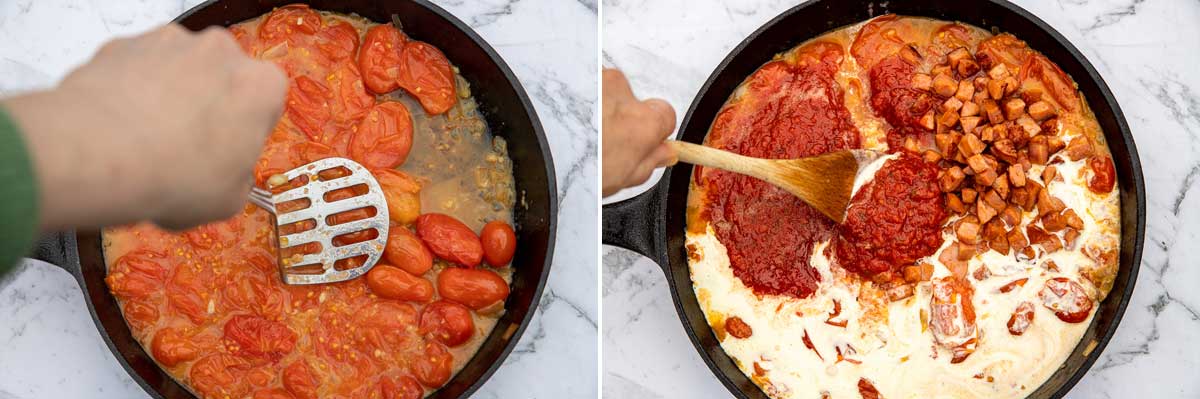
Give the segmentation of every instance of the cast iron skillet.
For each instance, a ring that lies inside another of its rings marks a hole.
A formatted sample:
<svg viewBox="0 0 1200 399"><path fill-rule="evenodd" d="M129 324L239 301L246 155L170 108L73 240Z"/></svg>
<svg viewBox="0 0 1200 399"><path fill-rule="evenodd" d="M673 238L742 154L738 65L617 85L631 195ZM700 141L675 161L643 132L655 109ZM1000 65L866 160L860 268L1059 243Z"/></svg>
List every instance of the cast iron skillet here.
<svg viewBox="0 0 1200 399"><path fill-rule="evenodd" d="M1079 51L1048 25L1025 10L1001 0L950 2L931 0L866 4L833 0L818 0L794 7L768 22L748 37L726 57L700 89L681 125L679 139L695 143L702 143L715 116L737 85L774 55L830 30L862 21L886 13L930 17L1013 33L1047 56L1075 79L1099 121L1112 152L1120 188L1122 232L1118 274L1111 294L1097 309L1093 321L1068 359L1044 384L1029 396L1036 398L1061 398L1082 377L1099 356L1114 332L1130 298L1140 262L1145 222L1144 186L1141 167L1130 130L1116 101L1101 77ZM637 197L605 206L603 212L603 242L635 251L654 260L664 268L679 316L696 349L717 378L738 398L766 398L765 394L744 375L724 352L709 327L693 292L684 245L686 200L692 167L669 168L657 185ZM1098 344L1088 355L1083 353L1090 340Z"/></svg>
<svg viewBox="0 0 1200 399"><path fill-rule="evenodd" d="M506 139L514 167L517 193L524 201L514 210L518 247L513 263L516 267L505 313L477 353L455 377L434 394L434 398L466 397L480 387L502 362L515 345L534 314L551 265L557 218L556 188L553 164L544 132L530 101L517 79L493 49L464 23L442 9L424 0L392 1L318 1L311 1L312 8L343 13L355 13L381 23L389 23L392 14L398 15L406 33L441 49L469 83L492 132ZM90 231L50 236L39 244L35 257L65 268L79 283L100 334L121 365L154 398L195 398L158 367L147 352L132 337L114 298L103 281L106 271L100 232ZM193 31L212 25L227 25L259 16L289 1L239 0L210 0L186 12L175 20Z"/></svg>

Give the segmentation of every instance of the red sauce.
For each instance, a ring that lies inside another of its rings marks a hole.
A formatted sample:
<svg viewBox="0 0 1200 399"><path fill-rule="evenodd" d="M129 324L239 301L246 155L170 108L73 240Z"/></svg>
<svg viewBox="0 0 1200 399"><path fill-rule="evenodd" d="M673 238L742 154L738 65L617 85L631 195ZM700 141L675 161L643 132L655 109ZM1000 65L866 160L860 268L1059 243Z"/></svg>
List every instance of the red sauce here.
<svg viewBox="0 0 1200 399"><path fill-rule="evenodd" d="M899 273L902 267L913 264L917 259L933 254L942 242L940 229L947 216L936 181L938 170L937 166L909 153L903 153L898 158L890 160L876 173L874 180L862 187L852 200L844 223L839 228L833 246L835 257L841 267L867 277L887 272Z"/></svg>
<svg viewBox="0 0 1200 399"><path fill-rule="evenodd" d="M859 135L843 102L843 92L833 79L844 54L842 48L836 44L817 42L801 48L795 62L775 61L765 65L746 80L746 94L719 114L710 132L708 145L749 156L767 158L799 158L859 146ZM819 274L809 263L814 243L831 238L836 225L789 193L756 179L716 170L698 171L697 182L709 190L704 212L709 217L719 239L728 249L731 265L736 276L757 293L806 297L816 290Z"/></svg>
<svg viewBox="0 0 1200 399"><path fill-rule="evenodd" d="M923 141L928 141L932 132L921 126L919 119L936 105L937 100L926 91L914 89L911 83L916 67L897 55L892 55L883 59L868 71L872 93L870 98L873 110L893 126L887 133L889 148L893 151L899 151L905 137L914 136Z"/></svg>

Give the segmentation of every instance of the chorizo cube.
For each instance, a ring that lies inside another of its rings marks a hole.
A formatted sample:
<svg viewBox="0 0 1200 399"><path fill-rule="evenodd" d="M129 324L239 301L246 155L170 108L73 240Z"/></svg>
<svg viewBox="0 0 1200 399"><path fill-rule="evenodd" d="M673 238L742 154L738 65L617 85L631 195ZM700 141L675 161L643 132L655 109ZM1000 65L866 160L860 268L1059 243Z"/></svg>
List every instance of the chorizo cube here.
<svg viewBox="0 0 1200 399"><path fill-rule="evenodd" d="M962 101L955 97L952 97L943 102L942 107L943 112L953 112L958 111L962 107L963 103Z"/></svg>
<svg viewBox="0 0 1200 399"><path fill-rule="evenodd" d="M961 168L957 166L953 166L945 171L942 175L939 181L939 185L943 192L951 192L958 188L966 176L963 172Z"/></svg>
<svg viewBox="0 0 1200 399"><path fill-rule="evenodd" d="M1069 250L1075 250L1077 241L1080 235L1079 231L1073 228L1068 227L1065 231L1063 235L1063 239L1065 247Z"/></svg>
<svg viewBox="0 0 1200 399"><path fill-rule="evenodd" d="M976 172L981 172L990 168L986 160L982 154L974 154L968 158L968 166Z"/></svg>
<svg viewBox="0 0 1200 399"><path fill-rule="evenodd" d="M1048 159L1048 148L1044 141L1040 142L1031 141L1028 147L1029 161L1034 164L1043 165L1047 163Z"/></svg>
<svg viewBox="0 0 1200 399"><path fill-rule="evenodd" d="M988 99L981 104L985 117L986 115L990 123L995 125L1003 123L1005 120L1004 115L999 106L995 101Z"/></svg>
<svg viewBox="0 0 1200 399"><path fill-rule="evenodd" d="M1030 86L1023 89L1021 93L1021 98L1028 103L1032 104L1033 103L1041 100L1043 92L1041 88L1034 86Z"/></svg>
<svg viewBox="0 0 1200 399"><path fill-rule="evenodd" d="M972 59L968 59L960 60L954 67L956 74L962 78L966 78L976 74L980 69L979 64Z"/></svg>
<svg viewBox="0 0 1200 399"><path fill-rule="evenodd" d="M932 150L925 150L922 155L925 162L931 163L937 163L942 159L942 155L938 151Z"/></svg>
<svg viewBox="0 0 1200 399"><path fill-rule="evenodd" d="M989 222L994 217L999 213L994 208L989 205L984 201L977 201L975 205L976 205L976 214L980 221L980 222L985 223Z"/></svg>
<svg viewBox="0 0 1200 399"><path fill-rule="evenodd" d="M964 47L960 47L947 54L947 58L948 64L953 65L964 59L972 57L968 50Z"/></svg>
<svg viewBox="0 0 1200 399"><path fill-rule="evenodd" d="M979 106L973 101L965 101L960 111L960 117L970 117L979 115Z"/></svg>
<svg viewBox="0 0 1200 399"><path fill-rule="evenodd" d="M966 203L974 203L977 197L978 191L972 188L963 188L961 191L962 200Z"/></svg>
<svg viewBox="0 0 1200 399"><path fill-rule="evenodd" d="M911 84L914 89L927 91L931 90L932 86L932 78L929 74L918 73L913 75Z"/></svg>
<svg viewBox="0 0 1200 399"><path fill-rule="evenodd" d="M1025 114L1025 105L1024 101L1018 98L1012 98L1004 101L1003 106L1005 116L1007 120L1016 120Z"/></svg>
<svg viewBox="0 0 1200 399"><path fill-rule="evenodd" d="M1011 184L1015 187L1024 187L1026 178L1025 171L1023 165L1017 164L1008 166L1008 177Z"/></svg>
<svg viewBox="0 0 1200 399"><path fill-rule="evenodd" d="M946 73L939 73L933 78L932 85L933 92L944 98L953 96L957 90L957 82Z"/></svg>
<svg viewBox="0 0 1200 399"><path fill-rule="evenodd" d="M1025 235L1019 227L1015 227L1008 232L1007 236L1008 242L1011 248L1015 250L1021 250L1025 248L1029 245L1029 241Z"/></svg>
<svg viewBox="0 0 1200 399"><path fill-rule="evenodd" d="M988 169L983 172L977 173L974 177L974 182L982 186L991 186L992 184L998 176L998 173L993 169Z"/></svg>
<svg viewBox="0 0 1200 399"><path fill-rule="evenodd" d="M987 82L987 92L989 96L992 100L999 100L1003 98L1004 94L1004 81L999 79L994 79Z"/></svg>
<svg viewBox="0 0 1200 399"><path fill-rule="evenodd" d="M966 213L967 209L965 205L959 197L959 196L953 193L946 193L946 208L957 214L961 214Z"/></svg>
<svg viewBox="0 0 1200 399"><path fill-rule="evenodd" d="M1062 230L1067 227L1066 219L1060 212L1051 212L1041 217L1041 222L1044 229L1049 232L1057 232Z"/></svg>
<svg viewBox="0 0 1200 399"><path fill-rule="evenodd" d="M1041 176L1043 183L1048 184L1056 179L1057 175L1057 167L1053 165L1049 165L1045 167Z"/></svg>
<svg viewBox="0 0 1200 399"><path fill-rule="evenodd" d="M1043 132L1047 134L1047 139L1048 153L1051 157L1056 154L1063 149L1066 145L1062 138L1058 136L1053 132L1048 131L1043 127Z"/></svg>
<svg viewBox="0 0 1200 399"><path fill-rule="evenodd" d="M965 158L982 152L986 148L986 144L981 141L975 134L966 132L958 142L958 148Z"/></svg>
<svg viewBox="0 0 1200 399"><path fill-rule="evenodd" d="M1041 132L1040 125L1027 115L1021 115L1016 121L1016 125L1020 127L1023 132L1025 136L1030 137L1037 135Z"/></svg>
<svg viewBox="0 0 1200 399"><path fill-rule="evenodd" d="M923 115L919 121L920 125L927 130L933 130L935 127L935 115L933 110L929 110Z"/></svg>
<svg viewBox="0 0 1200 399"><path fill-rule="evenodd" d="M1000 212L1000 218L1009 226L1019 226L1022 220L1023 214L1018 205L1012 204L1006 206L1004 210Z"/></svg>
<svg viewBox="0 0 1200 399"><path fill-rule="evenodd" d="M974 86L972 82L968 80L961 80L958 85L958 89L955 94L955 98L963 102L966 102L972 100L974 95L975 90Z"/></svg>
<svg viewBox="0 0 1200 399"><path fill-rule="evenodd" d="M963 131L970 133L974 133L978 125L981 120L981 118L977 116L966 116L960 118L959 122ZM974 104L972 103L966 103L969 104Z"/></svg>
<svg viewBox="0 0 1200 399"><path fill-rule="evenodd" d="M1009 76L1002 80L1004 91L1004 96L1009 96L1015 93L1019 87L1019 83L1014 76Z"/></svg>
<svg viewBox="0 0 1200 399"><path fill-rule="evenodd" d="M1007 200L1010 192L1010 185L1007 173L1000 173L994 181L992 185L993 190L1003 199Z"/></svg>
<svg viewBox="0 0 1200 399"><path fill-rule="evenodd" d="M1010 75L1005 64L1001 63L996 63L987 73L989 77L993 80L999 80Z"/></svg>
<svg viewBox="0 0 1200 399"><path fill-rule="evenodd" d="M958 123L958 113L953 110L949 110L951 111L944 112L938 120L938 123L940 126L951 127Z"/></svg>
<svg viewBox="0 0 1200 399"><path fill-rule="evenodd" d="M1052 105L1045 101L1037 101L1029 104L1028 111L1029 115L1034 119L1038 121L1042 121L1054 116L1056 113Z"/></svg>
<svg viewBox="0 0 1200 399"><path fill-rule="evenodd" d="M1078 215L1073 209L1066 209L1063 213L1066 220L1067 226L1068 226L1076 230L1081 230L1084 228L1084 224L1082 220Z"/></svg>
<svg viewBox="0 0 1200 399"><path fill-rule="evenodd" d="M962 243L975 244L979 242L979 236L980 226L978 223L970 222L962 222L964 223L959 223L955 231L957 237Z"/></svg>
<svg viewBox="0 0 1200 399"><path fill-rule="evenodd" d="M1073 161L1077 161L1091 156L1094 152L1090 139L1085 135L1080 135L1073 138L1066 146L1066 152L1069 159Z"/></svg>

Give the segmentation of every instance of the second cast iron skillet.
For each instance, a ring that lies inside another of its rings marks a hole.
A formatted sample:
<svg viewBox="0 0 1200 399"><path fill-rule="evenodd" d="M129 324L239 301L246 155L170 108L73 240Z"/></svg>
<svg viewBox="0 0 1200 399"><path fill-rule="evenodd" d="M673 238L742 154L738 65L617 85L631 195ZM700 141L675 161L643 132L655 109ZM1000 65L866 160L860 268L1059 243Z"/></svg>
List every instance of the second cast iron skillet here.
<svg viewBox="0 0 1200 399"><path fill-rule="evenodd" d="M1119 106L1102 78L1074 46L1044 22L1023 9L1001 0L976 1L972 2L925 0L870 4L832 0L816 0L787 10L750 35L725 58L701 88L682 122L678 139L694 143L702 143L714 118L733 91L742 81L775 55L830 30L860 22L885 13L928 17L951 21L958 21L988 29L1010 32L1044 54L1074 78L1100 123L1112 153L1120 189L1121 227L1119 269L1111 294L1096 308L1096 314L1078 345L1060 368L1040 387L1030 394L1034 398L1062 398L1096 360L1115 331L1131 296L1140 263L1145 223L1145 195L1141 166L1131 133ZM742 373L724 352L709 326L694 294L684 247L686 201L693 168L684 166L668 169L658 184L637 197L605 206L603 210L603 243L635 251L655 261L665 272L679 316L690 339L703 360L726 388L737 398L766 398L765 394ZM1093 341L1097 345L1086 353L1088 344Z"/></svg>
<svg viewBox="0 0 1200 399"><path fill-rule="evenodd" d="M492 133L506 139L514 167L516 190L522 201L513 211L518 241L511 292L505 304L506 311L473 358L445 385L433 394L432 398L455 398L469 396L491 376L515 345L534 314L552 262L557 216L556 187L553 163L544 132L525 91L499 55L468 26L444 10L424 0L386 1L353 0L347 1L309 1L313 9L357 14L380 23L390 23L392 14L397 15L408 35L440 48L468 82ZM191 398L195 397L158 367L151 357L133 337L104 281L106 268L100 231L53 235L40 242L34 257L65 268L79 283L98 330L113 354L136 382L154 398ZM210 0L186 12L174 21L192 30L214 25L225 26L258 16L293 1L245 0Z"/></svg>

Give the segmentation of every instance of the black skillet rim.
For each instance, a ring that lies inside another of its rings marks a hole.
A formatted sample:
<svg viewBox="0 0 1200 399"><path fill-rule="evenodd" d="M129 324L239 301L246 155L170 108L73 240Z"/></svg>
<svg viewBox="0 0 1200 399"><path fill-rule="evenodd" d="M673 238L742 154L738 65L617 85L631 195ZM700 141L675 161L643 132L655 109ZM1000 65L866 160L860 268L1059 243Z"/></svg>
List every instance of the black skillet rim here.
<svg viewBox="0 0 1200 399"><path fill-rule="evenodd" d="M1125 288L1121 294L1111 326L1104 335L1097 339L1097 345L1086 357L1078 369L1050 396L1054 398L1062 398L1081 379L1100 356L1115 332L1132 296L1139 269L1145 229L1145 203L1144 182L1140 162L1129 127L1117 102L1107 84L1087 59L1065 37L1039 18L1020 7L1003 0L986 0L993 4L1007 9L1037 26L1057 42L1075 59L1082 65L1091 81L1095 82L1107 107L1111 108L1122 138L1127 149L1137 202L1134 250ZM732 61L739 54L765 31L791 15L819 5L824 0L818 0L801 4L786 10L757 29L731 50L700 88L683 119L677 135L681 135L691 121L693 114L715 81ZM681 294L672 277L670 259L664 265L677 312L691 341L710 370L732 394L739 398L748 398L741 388L722 371L702 345L697 334L710 332L698 332L689 327L691 323L680 299ZM665 204L672 178L672 168L668 168L657 185L639 196L660 197L663 206L656 210L667 212L669 208ZM671 216L659 213L660 226ZM672 245L666 244L662 248L669 252ZM654 239L668 240L667 236L659 236ZM691 172L690 167L685 173L690 180ZM839 29L839 25L830 29ZM692 294L689 289L686 295Z"/></svg>

